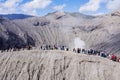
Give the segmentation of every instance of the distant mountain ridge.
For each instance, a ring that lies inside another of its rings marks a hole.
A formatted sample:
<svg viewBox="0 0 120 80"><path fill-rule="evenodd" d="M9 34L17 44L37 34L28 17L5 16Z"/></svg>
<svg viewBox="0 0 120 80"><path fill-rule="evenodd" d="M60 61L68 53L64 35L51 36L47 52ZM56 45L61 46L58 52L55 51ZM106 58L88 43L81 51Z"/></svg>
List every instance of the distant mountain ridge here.
<svg viewBox="0 0 120 80"><path fill-rule="evenodd" d="M9 19L9 20L22 19L33 17L35 17L31 15L19 14L0 14L0 18L1 16Z"/></svg>
<svg viewBox="0 0 120 80"><path fill-rule="evenodd" d="M0 14L0 17L4 17L9 19L9 20L22 19L34 17L36 17L32 15L20 14ZM45 16L47 16L53 14L62 13L75 17L87 18L91 19L96 17L95 16L85 15L81 13L77 12L72 13L68 12L63 12L55 11L57 12L49 13Z"/></svg>
<svg viewBox="0 0 120 80"><path fill-rule="evenodd" d="M77 12L71 13L66 12L66 14L69 14L74 17L80 17L84 18L91 19L95 18L95 16L87 15Z"/></svg>

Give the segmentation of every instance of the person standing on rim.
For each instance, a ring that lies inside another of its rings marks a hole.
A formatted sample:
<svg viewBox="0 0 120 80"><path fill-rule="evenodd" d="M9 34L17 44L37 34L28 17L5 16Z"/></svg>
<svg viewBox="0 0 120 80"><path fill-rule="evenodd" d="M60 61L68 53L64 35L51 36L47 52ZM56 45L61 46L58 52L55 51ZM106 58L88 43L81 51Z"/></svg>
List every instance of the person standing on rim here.
<svg viewBox="0 0 120 80"><path fill-rule="evenodd" d="M74 48L73 47L73 52L77 53L76 52L76 49Z"/></svg>
<svg viewBox="0 0 120 80"><path fill-rule="evenodd" d="M77 48L77 53L80 53L81 51L81 49L79 48Z"/></svg>

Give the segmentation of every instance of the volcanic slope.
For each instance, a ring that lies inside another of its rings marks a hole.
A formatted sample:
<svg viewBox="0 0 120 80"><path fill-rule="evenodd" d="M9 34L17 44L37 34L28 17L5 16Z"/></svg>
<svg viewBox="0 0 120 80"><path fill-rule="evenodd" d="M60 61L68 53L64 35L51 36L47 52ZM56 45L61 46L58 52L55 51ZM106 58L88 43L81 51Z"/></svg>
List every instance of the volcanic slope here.
<svg viewBox="0 0 120 80"><path fill-rule="evenodd" d="M54 51L43 51L39 50L35 49L37 50L29 50L31 51L26 50L17 52L8 52L0 53L0 80L119 80L120 78L120 64L116 62L114 62L108 59L99 57L100 56L93 56L82 54L77 54L72 52L58 51L60 50Z"/></svg>

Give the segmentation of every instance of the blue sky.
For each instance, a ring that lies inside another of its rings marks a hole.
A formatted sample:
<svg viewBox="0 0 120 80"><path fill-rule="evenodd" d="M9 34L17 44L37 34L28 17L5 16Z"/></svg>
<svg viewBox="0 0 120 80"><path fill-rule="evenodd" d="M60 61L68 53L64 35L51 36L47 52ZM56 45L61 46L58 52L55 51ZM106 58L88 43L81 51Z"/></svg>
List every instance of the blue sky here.
<svg viewBox="0 0 120 80"><path fill-rule="evenodd" d="M42 16L55 11L59 11L72 12L78 12L89 15L99 15L108 13L115 10L120 9L120 0L0 0L0 14L8 14L17 13L28 14L33 15Z"/></svg>

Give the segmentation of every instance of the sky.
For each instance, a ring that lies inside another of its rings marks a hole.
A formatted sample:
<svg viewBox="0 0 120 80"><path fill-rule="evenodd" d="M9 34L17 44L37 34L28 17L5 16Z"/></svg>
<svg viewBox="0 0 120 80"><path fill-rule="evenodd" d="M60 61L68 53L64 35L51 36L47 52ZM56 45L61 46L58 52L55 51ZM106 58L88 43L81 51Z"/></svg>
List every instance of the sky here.
<svg viewBox="0 0 120 80"><path fill-rule="evenodd" d="M14 14L12 13L20 14L25 14L37 16L43 16L49 13L51 13L57 11L73 12L77 12L89 15L99 15L106 14L110 12L114 11L118 9L120 9L120 0L0 0L0 14Z"/></svg>

